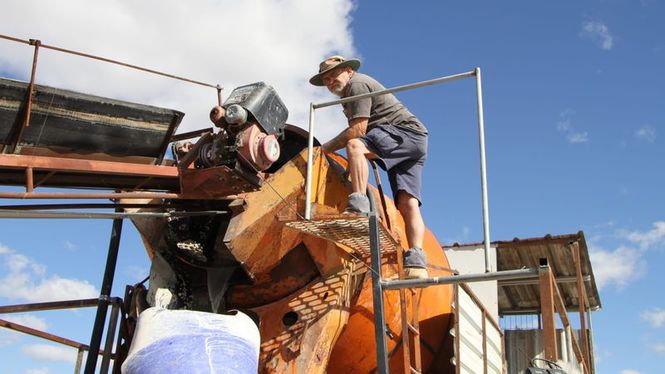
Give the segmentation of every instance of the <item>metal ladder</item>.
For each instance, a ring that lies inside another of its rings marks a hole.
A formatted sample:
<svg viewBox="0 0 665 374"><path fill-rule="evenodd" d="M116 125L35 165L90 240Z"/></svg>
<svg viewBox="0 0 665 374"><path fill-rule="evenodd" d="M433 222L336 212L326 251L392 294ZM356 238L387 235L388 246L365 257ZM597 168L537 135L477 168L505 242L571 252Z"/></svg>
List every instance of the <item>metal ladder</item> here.
<svg viewBox="0 0 665 374"><path fill-rule="evenodd" d="M402 328L402 343L404 362L404 370L405 374L409 374L414 373L418 374L422 373L422 364L420 348L419 312L420 298L422 291L419 292L410 287L408 299L411 303L412 314L410 320L408 315L407 298L407 289L399 289L400 316ZM386 219L387 228L391 230L391 224L390 220L387 216L387 208L380 176L375 162L370 159L369 162L372 167L375 180L380 197L384 215ZM399 279L404 279L404 275L403 256L404 252L403 247L398 246L396 255ZM370 201L370 211L376 211L374 205L375 201L368 187L367 194ZM380 238L377 238L378 246L379 251L381 247ZM380 266L376 271L380 277L381 274ZM411 345L413 348L413 365L411 354ZM380 313L385 313L382 309ZM413 345L410 344L413 339ZM383 335L387 334L386 330Z"/></svg>

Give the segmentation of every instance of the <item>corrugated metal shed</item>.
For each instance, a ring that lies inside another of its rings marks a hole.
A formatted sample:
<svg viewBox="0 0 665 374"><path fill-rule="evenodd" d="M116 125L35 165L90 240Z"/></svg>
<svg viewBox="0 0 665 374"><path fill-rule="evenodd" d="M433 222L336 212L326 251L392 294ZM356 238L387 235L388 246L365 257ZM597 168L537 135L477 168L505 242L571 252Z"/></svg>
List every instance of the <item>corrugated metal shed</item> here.
<svg viewBox="0 0 665 374"><path fill-rule="evenodd" d="M526 268L538 268L541 258L546 258L556 279L561 295L568 310L579 310L579 301L576 283L576 270L573 258L573 243L579 244L582 274L591 310L601 309L601 303L590 260L587 245L582 231L575 234L553 236L549 235L542 237L522 239L516 238L510 241L494 241L491 246L496 247L498 271ZM529 281L508 281L498 281L498 303L499 315L522 314L535 314L540 312L540 301L539 286L537 280Z"/></svg>
<svg viewBox="0 0 665 374"><path fill-rule="evenodd" d="M531 268L538 267L541 258L547 258L548 263L552 270L563 299L568 310L579 310L579 301L577 287L575 282L576 270L573 254L573 244L577 243L580 250L581 268L587 295L592 310L600 309L601 305L583 232L581 231L576 234L553 236L548 235L540 238L516 239L509 241L499 241L494 243L497 249L497 267L498 271L524 268ZM533 313L540 309L540 302L539 285L535 281L530 284L523 284L513 281L499 281L499 315Z"/></svg>

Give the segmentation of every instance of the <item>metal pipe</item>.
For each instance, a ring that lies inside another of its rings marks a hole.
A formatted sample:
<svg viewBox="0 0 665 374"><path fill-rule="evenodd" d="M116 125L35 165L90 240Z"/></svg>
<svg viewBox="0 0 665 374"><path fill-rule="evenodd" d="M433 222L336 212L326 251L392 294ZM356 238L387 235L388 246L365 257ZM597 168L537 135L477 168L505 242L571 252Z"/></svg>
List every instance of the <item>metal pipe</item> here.
<svg viewBox="0 0 665 374"><path fill-rule="evenodd" d="M521 280L500 280L498 284L499 287L511 286L522 285L533 285L538 284L538 280L523 279ZM558 277L554 280L559 284L568 283L576 283L578 279L574 276L568 276L566 277ZM591 277L588 275L583 277L583 281L590 281Z"/></svg>
<svg viewBox="0 0 665 374"><path fill-rule="evenodd" d="M122 203L73 203L69 204L29 204L7 205L0 205L0 211L5 210L49 210L80 209L100 209L123 208L133 208L160 209L164 209L167 205L159 203L132 203L128 204Z"/></svg>
<svg viewBox="0 0 665 374"><path fill-rule="evenodd" d="M306 180L305 215L305 219L310 221L311 217L311 200L312 164L313 160L314 118L314 112L315 108L314 103L310 103L309 116L309 126L308 143L307 166L306 176Z"/></svg>
<svg viewBox="0 0 665 374"><path fill-rule="evenodd" d="M108 373L113 345L117 323L120 305L118 303L114 303L112 307L111 315L109 321L109 326L107 330L105 346L104 347L105 354L103 355L100 369L100 373Z"/></svg>
<svg viewBox="0 0 665 374"><path fill-rule="evenodd" d="M338 104L341 104L353 101L385 94L398 92L421 87L457 80L474 76L477 72L475 71L468 72L452 75L414 83L395 87L382 90L335 100L312 105L317 109Z"/></svg>
<svg viewBox="0 0 665 374"><path fill-rule="evenodd" d="M89 346L78 342L55 335L25 326L1 319L0 320L0 327L8 328L8 329L19 332L45 339L54 342L75 348L86 350L89 350ZM103 354L104 352L100 350L98 354Z"/></svg>
<svg viewBox="0 0 665 374"><path fill-rule="evenodd" d="M32 193L34 189L33 167L28 167L25 169L26 179L26 192L28 193Z"/></svg>
<svg viewBox="0 0 665 374"><path fill-rule="evenodd" d="M216 89L223 89L219 84L215 85L193 80L191 79L169 74L135 65L133 65L106 58L84 53L53 46L42 44L42 48L45 48L79 56L101 61L126 67L162 76L195 84ZM0 38L26 44L32 44L32 39L28 41L0 34Z"/></svg>
<svg viewBox="0 0 665 374"><path fill-rule="evenodd" d="M30 219L35 218L58 219L123 219L135 217L149 217L158 218L181 217L200 216L230 214L226 211L209 211L187 212L126 212L104 213L76 212L59 212L37 211L11 210L0 210L0 219L7 218L15 219L17 218Z"/></svg>
<svg viewBox="0 0 665 374"><path fill-rule="evenodd" d="M97 311L90 342L90 350L86 360L85 374L94 374L97 362L97 358L99 350L109 302L112 289L114 275L116 266L123 223L123 219L115 219L113 222L111 236L104 275L98 303Z"/></svg>
<svg viewBox="0 0 665 374"><path fill-rule="evenodd" d="M594 353L593 335L593 331L591 313L591 308L589 307L586 311L587 315L587 319L589 323L589 330L588 339L590 355L589 359L590 361L590 370L592 374L596 373Z"/></svg>
<svg viewBox="0 0 665 374"><path fill-rule="evenodd" d="M170 142L172 142L199 137L206 133L212 133L214 132L213 128L203 128L205 129L201 129L184 133L176 134L172 136L171 135Z"/></svg>
<svg viewBox="0 0 665 374"><path fill-rule="evenodd" d="M32 67L30 81L27 90L27 101L25 111L23 124L18 128L11 145L11 153L15 153L18 146L22 137L25 128L29 127L30 116L31 114L33 97L34 93L34 84L38 59L39 48L41 45L41 40L36 40L30 39L29 42L30 45L34 45L34 50Z"/></svg>
<svg viewBox="0 0 665 374"><path fill-rule="evenodd" d="M81 369L82 363L84 349L79 348L77 354L77 358L74 371L76 373L74 374L79 374Z"/></svg>
<svg viewBox="0 0 665 374"><path fill-rule="evenodd" d="M490 238L489 215L487 186L486 163L485 143L484 122L482 92L481 72L479 66L475 70L477 93L478 127L479 133L480 162L482 201L483 225L483 231L485 254L485 271L489 273L492 271L490 261Z"/></svg>
<svg viewBox="0 0 665 374"><path fill-rule="evenodd" d="M377 359L377 374L388 374L388 365L387 345L385 328L386 324L385 319L381 273L381 260L380 243L377 214L373 194L368 187L367 192L370 206L369 219L369 234L371 265L372 287L374 318L374 325ZM404 330L403 333L408 333Z"/></svg>
<svg viewBox="0 0 665 374"><path fill-rule="evenodd" d="M529 279L538 278L538 268L531 268L529 269L524 269L501 271L486 273L468 274L420 279L415 279L388 281L381 282L384 289L418 288L422 288L434 285L479 282L506 279Z"/></svg>
<svg viewBox="0 0 665 374"><path fill-rule="evenodd" d="M150 192L133 192L111 193L40 193L36 192L30 193L0 192L0 198L15 199L147 199L177 199L181 198L182 194L172 193Z"/></svg>
<svg viewBox="0 0 665 374"><path fill-rule="evenodd" d="M88 299L73 300L50 302L37 303L0 306L0 314L9 313L21 313L33 311L41 311L52 310L67 309L87 307L91 307L97 305L98 301L98 298L94 298Z"/></svg>

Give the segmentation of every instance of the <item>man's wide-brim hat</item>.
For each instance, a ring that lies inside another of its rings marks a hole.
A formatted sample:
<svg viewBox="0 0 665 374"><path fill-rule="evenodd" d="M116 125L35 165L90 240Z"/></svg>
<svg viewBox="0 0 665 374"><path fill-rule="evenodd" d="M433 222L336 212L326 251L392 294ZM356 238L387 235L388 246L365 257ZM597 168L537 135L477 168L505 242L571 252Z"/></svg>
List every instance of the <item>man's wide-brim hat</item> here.
<svg viewBox="0 0 665 374"><path fill-rule="evenodd" d="M318 86L324 86L322 76L329 71L335 68L342 67L351 67L355 71L357 71L361 64L360 60L355 59L351 59L347 60L341 56L332 56L328 58L319 64L319 73L315 75L308 81L313 85Z"/></svg>

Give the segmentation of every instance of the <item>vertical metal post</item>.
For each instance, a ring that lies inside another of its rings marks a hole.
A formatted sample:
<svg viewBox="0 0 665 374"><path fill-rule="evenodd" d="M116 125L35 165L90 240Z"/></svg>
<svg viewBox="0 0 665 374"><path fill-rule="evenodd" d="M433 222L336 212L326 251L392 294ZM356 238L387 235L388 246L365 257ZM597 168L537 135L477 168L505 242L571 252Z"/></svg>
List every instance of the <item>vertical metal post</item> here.
<svg viewBox="0 0 665 374"><path fill-rule="evenodd" d="M590 366L589 364L589 369L592 374L596 374L595 365L595 355L593 354L594 350L593 339L593 331L591 315L591 307L586 310L587 315L587 319L589 323L589 332L588 336L589 342L588 340L590 354L589 356Z"/></svg>
<svg viewBox="0 0 665 374"><path fill-rule="evenodd" d="M26 192L28 193L32 193L34 189L34 181L33 168L31 167L27 167L25 171L26 177Z"/></svg>
<svg viewBox="0 0 665 374"><path fill-rule="evenodd" d="M487 190L486 160L485 147L484 121L482 91L481 72L479 67L475 68L477 95L478 123L479 135L480 161L482 199L483 227L485 255L485 272L491 272L492 270L490 264L490 241L489 214Z"/></svg>
<svg viewBox="0 0 665 374"><path fill-rule="evenodd" d="M373 195L368 188L367 193L370 202L369 225L369 232L373 297L373 307L374 315L377 367L377 374L388 374L388 361L386 335L384 329L386 325L384 313L383 292L381 284L381 256L377 214ZM404 335L409 331L403 331Z"/></svg>
<svg viewBox="0 0 665 374"><path fill-rule="evenodd" d="M112 306L111 315L109 321L109 326L107 330L106 336L106 340L104 348L104 353L101 364L100 373L108 373L110 365L110 361L112 354L113 348L113 344L115 337L115 332L117 324L119 310L119 306L118 301L115 301Z"/></svg>
<svg viewBox="0 0 665 374"><path fill-rule="evenodd" d="M85 374L93 374L95 371L104 326L109 302L117 260L119 246L122 229L123 219L114 219L104 275L98 303L97 311L90 342L90 347L86 361Z"/></svg>
<svg viewBox="0 0 665 374"><path fill-rule="evenodd" d="M305 211L305 219L310 221L311 217L311 198L312 190L311 192L312 174L313 146L313 141L314 137L313 133L314 129L314 103L310 103L309 116L309 125L308 148L307 161L306 184Z"/></svg>
<svg viewBox="0 0 665 374"><path fill-rule="evenodd" d="M41 40L36 40L30 39L30 44L34 46L33 62L32 66L31 75L30 81L27 90L27 100L24 117L23 125L17 129L12 142L11 149L10 153L15 153L18 146L22 137L25 128L29 127L30 117L32 109L32 103L34 92L34 86L36 71L38 60L39 49L41 45Z"/></svg>
<svg viewBox="0 0 665 374"><path fill-rule="evenodd" d="M75 374L79 374L82 365L83 353L84 351L82 347L79 347L78 350L77 354L77 358L74 371Z"/></svg>

